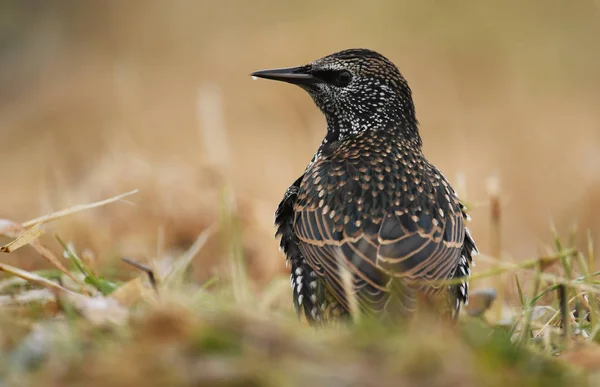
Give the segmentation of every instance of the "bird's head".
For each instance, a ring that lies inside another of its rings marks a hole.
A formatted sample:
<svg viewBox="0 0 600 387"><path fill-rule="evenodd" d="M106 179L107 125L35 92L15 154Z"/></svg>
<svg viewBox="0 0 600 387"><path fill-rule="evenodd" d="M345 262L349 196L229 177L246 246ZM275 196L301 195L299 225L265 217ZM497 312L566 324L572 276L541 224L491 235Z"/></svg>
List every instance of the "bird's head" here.
<svg viewBox="0 0 600 387"><path fill-rule="evenodd" d="M420 142L411 91L406 81L392 62L378 53L365 49L351 49L338 52L316 60L304 66L257 71L250 75L256 77L281 81L298 85L308 92L326 117L328 124L328 132L326 140L340 140L367 130L398 130L399 134Z"/></svg>

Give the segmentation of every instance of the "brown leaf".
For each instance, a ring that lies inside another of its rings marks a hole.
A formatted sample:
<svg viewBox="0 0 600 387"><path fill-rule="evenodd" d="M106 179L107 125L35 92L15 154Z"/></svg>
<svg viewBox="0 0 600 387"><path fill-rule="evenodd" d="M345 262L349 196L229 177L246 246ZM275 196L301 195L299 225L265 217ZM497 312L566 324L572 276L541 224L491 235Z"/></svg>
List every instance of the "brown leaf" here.
<svg viewBox="0 0 600 387"><path fill-rule="evenodd" d="M36 239L40 236L42 232L40 228L42 222L38 223L28 230L26 230L20 225L5 219L0 219L0 234L16 239L1 247L0 248L0 252L4 252L9 253L29 243L40 255L51 263L72 280L79 285L83 292L87 294L82 284L73 276L56 256Z"/></svg>
<svg viewBox="0 0 600 387"><path fill-rule="evenodd" d="M131 280L121 286L110 294L109 298L113 298L121 304L125 306L130 306L141 300L148 302L156 301L156 292L150 287L145 285L142 279L138 277Z"/></svg>
<svg viewBox="0 0 600 387"><path fill-rule="evenodd" d="M9 253L14 251L25 245L29 244L35 240L44 233L41 227L41 222L34 225L34 226L23 232L9 243L2 246L0 246L0 252Z"/></svg>

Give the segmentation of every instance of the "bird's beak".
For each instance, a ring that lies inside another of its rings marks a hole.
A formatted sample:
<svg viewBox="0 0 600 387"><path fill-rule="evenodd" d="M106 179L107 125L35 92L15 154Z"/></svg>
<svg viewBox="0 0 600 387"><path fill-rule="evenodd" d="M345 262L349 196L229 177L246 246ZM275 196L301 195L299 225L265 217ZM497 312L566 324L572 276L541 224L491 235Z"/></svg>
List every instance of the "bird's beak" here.
<svg viewBox="0 0 600 387"><path fill-rule="evenodd" d="M251 73L251 76L261 78L286 82L298 85L312 85L321 82L320 79L310 74L308 66L299 66L301 67L296 67L262 70Z"/></svg>

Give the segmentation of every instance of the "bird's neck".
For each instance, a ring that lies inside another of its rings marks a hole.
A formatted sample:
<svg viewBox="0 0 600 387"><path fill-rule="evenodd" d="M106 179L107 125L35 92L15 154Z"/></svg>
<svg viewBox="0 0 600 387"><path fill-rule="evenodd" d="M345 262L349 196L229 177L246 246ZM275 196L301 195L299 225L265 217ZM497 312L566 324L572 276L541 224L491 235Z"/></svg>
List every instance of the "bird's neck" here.
<svg viewBox="0 0 600 387"><path fill-rule="evenodd" d="M413 111L409 112L376 112L368 114L364 114L354 111L336 112L332 114L326 114L327 126L327 133L323 141L324 144L340 141L358 135L363 132L371 130L391 132L404 139L413 143L419 147L421 146L421 140L418 130L418 124Z"/></svg>

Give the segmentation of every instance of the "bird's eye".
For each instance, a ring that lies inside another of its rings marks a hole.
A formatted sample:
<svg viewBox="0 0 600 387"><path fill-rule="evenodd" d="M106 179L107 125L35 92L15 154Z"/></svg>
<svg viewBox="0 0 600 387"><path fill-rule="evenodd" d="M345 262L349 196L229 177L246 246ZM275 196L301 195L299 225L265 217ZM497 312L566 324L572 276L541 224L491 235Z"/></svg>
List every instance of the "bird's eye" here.
<svg viewBox="0 0 600 387"><path fill-rule="evenodd" d="M349 71L345 70L341 70L337 75L335 79L335 85L341 87L347 86L352 80L352 75Z"/></svg>

